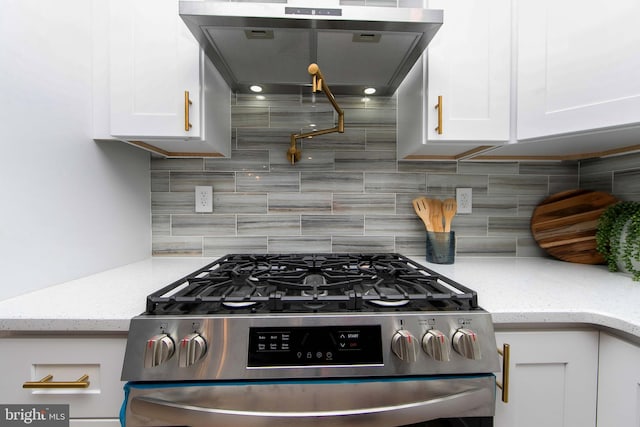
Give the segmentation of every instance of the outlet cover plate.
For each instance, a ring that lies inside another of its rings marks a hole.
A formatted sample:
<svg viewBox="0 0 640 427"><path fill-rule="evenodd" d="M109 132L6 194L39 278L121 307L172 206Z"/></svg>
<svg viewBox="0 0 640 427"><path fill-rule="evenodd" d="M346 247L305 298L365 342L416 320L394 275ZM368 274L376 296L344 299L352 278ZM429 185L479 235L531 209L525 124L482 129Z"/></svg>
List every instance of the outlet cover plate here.
<svg viewBox="0 0 640 427"><path fill-rule="evenodd" d="M457 213L462 214L472 214L472 188L456 188Z"/></svg>
<svg viewBox="0 0 640 427"><path fill-rule="evenodd" d="M211 213L213 210L213 192L211 186L195 186L195 212L202 213Z"/></svg>

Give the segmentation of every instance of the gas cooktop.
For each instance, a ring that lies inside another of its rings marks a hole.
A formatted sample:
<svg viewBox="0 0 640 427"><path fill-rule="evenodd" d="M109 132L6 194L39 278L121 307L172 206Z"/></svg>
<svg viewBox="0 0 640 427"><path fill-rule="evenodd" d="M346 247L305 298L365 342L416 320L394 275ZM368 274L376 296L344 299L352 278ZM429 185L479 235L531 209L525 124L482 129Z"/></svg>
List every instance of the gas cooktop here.
<svg viewBox="0 0 640 427"><path fill-rule="evenodd" d="M476 293L460 284L395 253L371 254L337 253L315 254L229 254L148 296L146 314L165 315L180 315L270 313L286 312L295 313L410 311L449 311L478 309Z"/></svg>
<svg viewBox="0 0 640 427"><path fill-rule="evenodd" d="M344 253L320 253L316 254L229 254L148 296L146 312L131 319L122 378L129 381L253 380L271 378L370 377L420 375L446 375L488 373L498 370L494 333L490 314L478 306L476 292L397 253L364 254Z"/></svg>

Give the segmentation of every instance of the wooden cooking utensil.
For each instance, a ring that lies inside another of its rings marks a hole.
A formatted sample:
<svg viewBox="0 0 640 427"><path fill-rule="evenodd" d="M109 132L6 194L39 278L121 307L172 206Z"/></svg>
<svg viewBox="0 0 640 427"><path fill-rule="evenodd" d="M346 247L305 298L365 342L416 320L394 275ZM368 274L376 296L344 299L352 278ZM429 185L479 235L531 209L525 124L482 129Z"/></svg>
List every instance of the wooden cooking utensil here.
<svg viewBox="0 0 640 427"><path fill-rule="evenodd" d="M417 215L421 218L424 224L427 231L433 231L432 224L430 218L430 207L428 201L425 197L418 197L420 198L413 199L412 203L415 211Z"/></svg>
<svg viewBox="0 0 640 427"><path fill-rule="evenodd" d="M443 232L443 218L442 205L442 201L438 199L429 199L430 207L430 212L431 220L433 231L438 232Z"/></svg>
<svg viewBox="0 0 640 427"><path fill-rule="evenodd" d="M444 232L451 232L451 222L457 211L457 204L456 200L452 198L448 198L443 201L442 210L445 221L445 225Z"/></svg>

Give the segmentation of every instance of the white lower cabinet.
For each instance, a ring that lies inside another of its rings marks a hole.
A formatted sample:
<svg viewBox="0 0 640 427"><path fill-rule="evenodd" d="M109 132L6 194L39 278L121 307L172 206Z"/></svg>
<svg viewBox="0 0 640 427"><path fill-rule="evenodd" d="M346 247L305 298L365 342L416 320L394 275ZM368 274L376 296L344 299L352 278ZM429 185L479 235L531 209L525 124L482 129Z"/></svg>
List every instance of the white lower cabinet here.
<svg viewBox="0 0 640 427"><path fill-rule="evenodd" d="M600 336L599 371L597 416L597 427L640 427L640 347L606 333L602 332Z"/></svg>
<svg viewBox="0 0 640 427"><path fill-rule="evenodd" d="M118 425L117 420L124 396L123 385L120 378L126 342L126 336L109 337L72 338L68 337L22 337L0 338L0 352L2 356L0 367L0 403L5 404L69 404L70 425L74 427L112 427ZM23 388L23 383L39 381L50 375L53 382L75 382L86 374L89 385L85 388Z"/></svg>
<svg viewBox="0 0 640 427"><path fill-rule="evenodd" d="M526 331L500 332L496 333L497 345L501 348L504 343L510 344L511 353L510 374L510 394L508 403L501 402L498 393L495 420L495 427L586 427L596 425L596 406L598 379L598 331L548 331Z"/></svg>

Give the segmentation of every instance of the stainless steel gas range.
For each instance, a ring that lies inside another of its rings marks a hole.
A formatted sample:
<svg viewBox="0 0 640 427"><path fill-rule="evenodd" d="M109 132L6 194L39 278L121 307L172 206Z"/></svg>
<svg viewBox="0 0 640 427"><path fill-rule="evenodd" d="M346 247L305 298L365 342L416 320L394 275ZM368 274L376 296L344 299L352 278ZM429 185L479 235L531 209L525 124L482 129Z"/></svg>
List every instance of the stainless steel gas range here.
<svg viewBox="0 0 640 427"><path fill-rule="evenodd" d="M398 254L326 254L230 254L148 296L146 312L131 321L121 380L128 381L120 420L126 427L147 426L391 426L410 425L433 426L493 426L496 381L493 372L500 371L491 316L478 306L476 292Z"/></svg>

